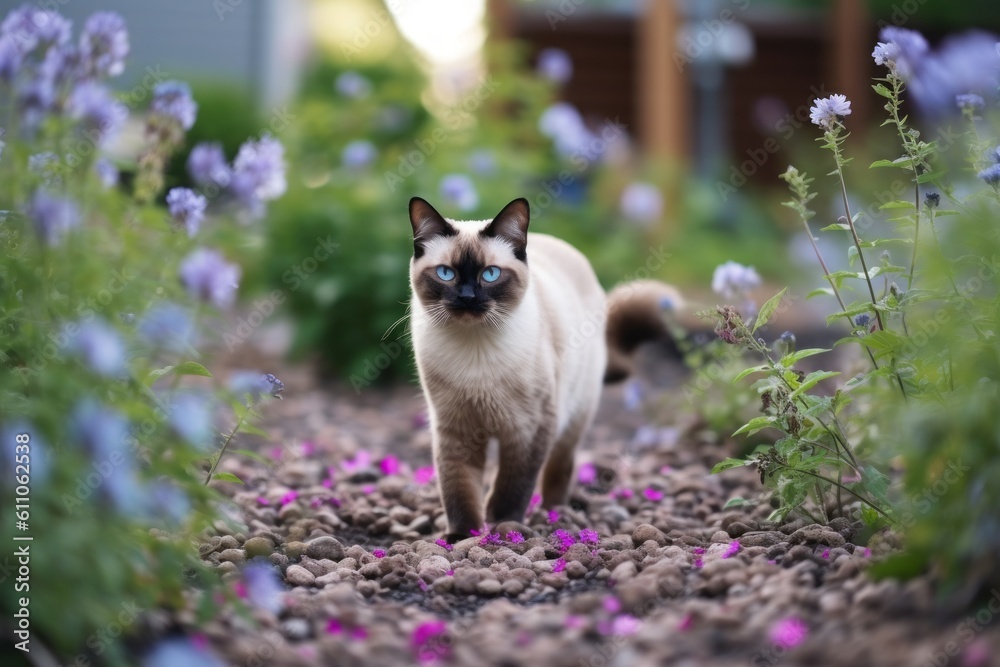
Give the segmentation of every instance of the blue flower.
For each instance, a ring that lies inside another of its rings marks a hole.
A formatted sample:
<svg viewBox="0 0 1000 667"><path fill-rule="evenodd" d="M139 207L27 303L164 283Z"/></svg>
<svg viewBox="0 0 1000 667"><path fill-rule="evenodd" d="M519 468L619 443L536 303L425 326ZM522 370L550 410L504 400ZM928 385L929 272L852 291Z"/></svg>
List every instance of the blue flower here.
<svg viewBox="0 0 1000 667"><path fill-rule="evenodd" d="M1000 184L1000 164L994 164L978 173L978 177L985 181L989 185L996 187Z"/></svg>
<svg viewBox="0 0 1000 667"><path fill-rule="evenodd" d="M212 405L208 397L200 394L186 392L170 397L169 404L168 422L175 433L192 445L199 448L204 448L211 444L211 437L213 432L212 419Z"/></svg>
<svg viewBox="0 0 1000 667"><path fill-rule="evenodd" d="M187 169L193 180L203 186L212 184L224 187L230 183L231 171L226 159L222 145L218 143L198 143L190 152L187 163Z"/></svg>
<svg viewBox="0 0 1000 667"><path fill-rule="evenodd" d="M249 393L252 401L257 402L264 396L271 396L279 399L285 385L273 374L263 374L252 371L239 371L232 376L227 384L230 391L241 397Z"/></svg>
<svg viewBox="0 0 1000 667"><path fill-rule="evenodd" d="M70 95L68 102L68 109L71 117L82 122L86 137L96 145L101 145L115 134L127 116L127 108L113 99L109 90L103 85L90 81L85 81L77 86Z"/></svg>
<svg viewBox="0 0 1000 667"><path fill-rule="evenodd" d="M930 192L925 195L924 204L929 208L938 208L940 204L940 194L936 192Z"/></svg>
<svg viewBox="0 0 1000 667"><path fill-rule="evenodd" d="M194 326L186 310L177 304L167 302L155 305L145 314L138 327L138 332L142 340L154 348L177 353L187 350L190 346L192 336L194 332Z"/></svg>
<svg viewBox="0 0 1000 667"><path fill-rule="evenodd" d="M106 190L116 186L119 181L119 171L113 162L107 158L102 156L95 161L94 166L101 184Z"/></svg>
<svg viewBox="0 0 1000 667"><path fill-rule="evenodd" d="M976 94L960 94L956 96L956 104L960 110L982 111L985 107L985 102L983 98Z"/></svg>
<svg viewBox="0 0 1000 667"><path fill-rule="evenodd" d="M114 377L121 375L126 367L126 357L124 344L119 332L102 319L98 318L81 324L68 324L64 332L68 339L66 350L77 355L95 372L103 376Z"/></svg>
<svg viewBox="0 0 1000 667"><path fill-rule="evenodd" d="M23 55L27 54L40 46L44 48L63 45L69 41L71 34L71 23L57 12L44 10L27 3L10 12L0 25L0 34L11 38Z"/></svg>
<svg viewBox="0 0 1000 667"><path fill-rule="evenodd" d="M238 287L241 271L237 265L227 263L219 252L205 248L198 248L189 254L182 262L180 269L181 282L192 296L212 304L219 308L225 308L232 304Z"/></svg>
<svg viewBox="0 0 1000 667"><path fill-rule="evenodd" d="M856 327L863 328L867 329L871 322L871 317L865 313L861 313L863 314L856 315L854 319L854 323Z"/></svg>
<svg viewBox="0 0 1000 667"><path fill-rule="evenodd" d="M468 165L471 170L477 174L482 175L489 175L493 174L496 168L496 159L491 151L484 149L480 149L475 151L469 156Z"/></svg>
<svg viewBox="0 0 1000 667"><path fill-rule="evenodd" d="M166 81L158 84L154 87L150 110L155 114L175 120L184 130L191 129L196 119L198 106L191 96L190 88L187 83L176 81Z"/></svg>
<svg viewBox="0 0 1000 667"><path fill-rule="evenodd" d="M349 71L343 73L338 76L335 82L335 88L338 93L345 97L353 99L360 99L366 97L370 94L372 86L369 80L356 72Z"/></svg>
<svg viewBox="0 0 1000 667"><path fill-rule="evenodd" d="M566 51L556 48L546 48L539 53L537 64L537 71L544 78L558 84L563 84L571 79L573 72L573 63Z"/></svg>
<svg viewBox="0 0 1000 667"><path fill-rule="evenodd" d="M573 106L564 102L558 102L547 108L540 116L538 126L540 132L554 142L556 150L560 155L567 156L586 151L594 136L587 128L578 110Z"/></svg>
<svg viewBox="0 0 1000 667"><path fill-rule="evenodd" d="M148 515L161 518L173 526L181 525L188 516L191 508L190 501L186 494L182 491L176 483L163 478L154 482L146 488Z"/></svg>
<svg viewBox="0 0 1000 667"><path fill-rule="evenodd" d="M733 261L729 261L715 268L713 275L712 284L713 291L727 299L733 300L745 297L747 293L759 287L762 281L759 275L753 267L745 266Z"/></svg>
<svg viewBox="0 0 1000 667"><path fill-rule="evenodd" d="M649 183L636 182L627 186L621 195L620 206L622 213L628 218L634 221L649 224L659 219L663 211L663 198L659 188Z"/></svg>
<svg viewBox="0 0 1000 667"><path fill-rule="evenodd" d="M54 153L50 151L46 151L35 154L29 156L28 163L28 168L29 172L40 175L45 186L61 185L62 181L61 173L62 167L59 157Z"/></svg>
<svg viewBox="0 0 1000 667"><path fill-rule="evenodd" d="M120 413L88 397L75 407L70 419L70 431L94 460L109 460L113 454L125 451L128 436L127 421Z"/></svg>
<svg viewBox="0 0 1000 667"><path fill-rule="evenodd" d="M188 667L224 667L223 663L212 653L206 649L199 648L189 638L175 638L159 641L142 661L142 667L174 667L181 665Z"/></svg>
<svg viewBox="0 0 1000 667"><path fill-rule="evenodd" d="M14 80L22 64L23 57L13 38L7 35L0 35L0 82L10 83Z"/></svg>
<svg viewBox="0 0 1000 667"><path fill-rule="evenodd" d="M274 567L270 563L260 562L252 562L242 571L247 591L247 597L250 603L256 607L270 612L276 615L280 613L284 607L284 599L285 589L280 580Z"/></svg>
<svg viewBox="0 0 1000 667"><path fill-rule="evenodd" d="M927 114L939 115L954 111L957 95L979 92L995 91L1000 83L1000 56L996 48L998 37L988 33L973 31L945 40L937 51L924 58L919 67L908 82L909 91L920 110Z"/></svg>
<svg viewBox="0 0 1000 667"><path fill-rule="evenodd" d="M844 117L851 114L851 104L844 94L834 94L828 97L816 99L810 110L810 119L812 123L826 130L832 129L835 123L841 122Z"/></svg>
<svg viewBox="0 0 1000 667"><path fill-rule="evenodd" d="M247 141L240 148L234 162L234 169L230 187L232 192L244 207L251 218L257 218L263 214L264 202L277 198L286 191L287 185L285 173L284 148L277 140L265 135L258 141Z"/></svg>
<svg viewBox="0 0 1000 667"><path fill-rule="evenodd" d="M476 208L479 202L479 197L474 185L468 176L461 174L452 174L444 176L440 184L441 196L451 204L463 211L469 211Z"/></svg>
<svg viewBox="0 0 1000 667"><path fill-rule="evenodd" d="M137 518L143 517L146 513L146 494L136 474L134 457L127 447L130 436L126 421L121 414L91 399L86 399L75 409L71 419L71 430L92 458L91 474L85 476L85 482L91 489L96 486L90 481L95 478L97 492L102 499L122 515Z"/></svg>
<svg viewBox="0 0 1000 667"><path fill-rule="evenodd" d="M124 71L125 60L130 50L129 37L124 19L116 12L100 11L93 14L86 20L80 38L80 48L88 71L94 76L118 76Z"/></svg>
<svg viewBox="0 0 1000 667"><path fill-rule="evenodd" d="M879 37L880 41L873 54L876 64L885 66L892 72L908 82L921 65L929 50L929 46L925 38L918 32L894 26L888 26L881 31Z"/></svg>
<svg viewBox="0 0 1000 667"><path fill-rule="evenodd" d="M207 201L205 197L187 188L172 188L165 197L169 212L176 224L185 228L189 237L193 238L197 233L204 216L207 205Z"/></svg>
<svg viewBox="0 0 1000 667"><path fill-rule="evenodd" d="M364 140L355 140L346 145L341 154L342 165L350 169L362 169L367 167L376 159L378 154L376 149L371 142Z"/></svg>
<svg viewBox="0 0 1000 667"><path fill-rule="evenodd" d="M34 222L36 230L43 242L50 246L54 246L58 244L66 233L79 225L81 219L79 210L75 201L51 193L43 189L39 189L34 194L28 206L27 213L29 218Z"/></svg>

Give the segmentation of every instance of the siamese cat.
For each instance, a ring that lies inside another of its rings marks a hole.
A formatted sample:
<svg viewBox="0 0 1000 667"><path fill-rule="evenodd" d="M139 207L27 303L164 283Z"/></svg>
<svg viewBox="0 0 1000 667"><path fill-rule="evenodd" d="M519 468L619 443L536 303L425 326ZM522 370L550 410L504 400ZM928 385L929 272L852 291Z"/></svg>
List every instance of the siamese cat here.
<svg viewBox="0 0 1000 667"><path fill-rule="evenodd" d="M664 298L677 306L681 299L672 287L653 281L627 282L606 295L585 256L567 243L546 234L529 233L529 204L524 198L512 201L491 221L459 221L444 218L425 200L413 197L409 206L414 252L410 266L412 339L421 386L428 402L435 465L448 525L448 539L464 539L486 522L522 521L540 474L544 508L566 503L574 467L574 450L594 417L603 382L623 379L630 372L631 353L643 341L667 335L660 304ZM483 474L489 440L499 441L499 469L483 511Z"/></svg>

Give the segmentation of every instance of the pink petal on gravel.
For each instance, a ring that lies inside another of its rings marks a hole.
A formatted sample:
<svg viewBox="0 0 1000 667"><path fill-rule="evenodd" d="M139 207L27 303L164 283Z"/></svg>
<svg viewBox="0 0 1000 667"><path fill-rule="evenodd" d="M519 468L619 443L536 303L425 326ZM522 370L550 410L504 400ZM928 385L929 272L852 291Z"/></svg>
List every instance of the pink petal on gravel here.
<svg viewBox="0 0 1000 667"><path fill-rule="evenodd" d="M398 474L400 470L400 463L398 458L393 455L388 455L379 462L380 471L386 476Z"/></svg>
<svg viewBox="0 0 1000 667"><path fill-rule="evenodd" d="M326 633L335 635L339 634L343 631L343 627L338 619L330 619L326 626Z"/></svg>
<svg viewBox="0 0 1000 667"><path fill-rule="evenodd" d="M257 501L258 505L263 506L270 506L270 501L265 497L261 496L257 498Z"/></svg>
<svg viewBox="0 0 1000 667"><path fill-rule="evenodd" d="M316 448L315 444L310 441L305 441L300 444L300 449L303 456L313 456L316 452Z"/></svg>
<svg viewBox="0 0 1000 667"><path fill-rule="evenodd" d="M567 564L565 559L561 558L557 559L553 565L552 570L553 573L559 573L565 570Z"/></svg>
<svg viewBox="0 0 1000 667"><path fill-rule="evenodd" d="M548 513L548 523L555 523L559 520L560 516L559 512L556 510L550 510Z"/></svg>
<svg viewBox="0 0 1000 667"><path fill-rule="evenodd" d="M690 613L686 613L682 618L678 625L678 631L684 632L689 630L693 627L694 621L694 616Z"/></svg>
<svg viewBox="0 0 1000 667"><path fill-rule="evenodd" d="M435 477L435 471L433 467L428 466L417 468L414 472L414 479L418 485L425 485L431 482Z"/></svg>
<svg viewBox="0 0 1000 667"><path fill-rule="evenodd" d="M578 482L584 485L588 485L597 480L597 470L595 464L588 462L581 465L578 472Z"/></svg>
<svg viewBox="0 0 1000 667"><path fill-rule="evenodd" d="M572 629L578 629L584 627L587 621L581 616L571 614L565 617L564 622L565 627Z"/></svg>
<svg viewBox="0 0 1000 667"><path fill-rule="evenodd" d="M725 559L733 556L737 554L740 550L741 546L738 540L733 540L735 541L730 542L725 551L721 554L721 558Z"/></svg>
<svg viewBox="0 0 1000 667"><path fill-rule="evenodd" d="M616 597L612 596L608 596L603 600L602 605L603 609L607 612L613 614L618 613L621 609L621 603Z"/></svg>
<svg viewBox="0 0 1000 667"><path fill-rule="evenodd" d="M281 497L279 502L282 507L295 501L298 497L298 492L294 490L290 490Z"/></svg>
<svg viewBox="0 0 1000 667"><path fill-rule="evenodd" d="M801 619L795 618L787 618L776 623L772 628L770 632L770 639L773 644L784 649L789 649L799 645L808 637L808 627Z"/></svg>
<svg viewBox="0 0 1000 667"><path fill-rule="evenodd" d="M642 623L638 618L627 614L623 614L615 618L612 623L612 634L625 636L632 635L638 632Z"/></svg>
<svg viewBox="0 0 1000 667"><path fill-rule="evenodd" d="M653 488L649 487L643 491L643 495L649 500L654 502L658 502L663 500L664 496L663 492Z"/></svg>

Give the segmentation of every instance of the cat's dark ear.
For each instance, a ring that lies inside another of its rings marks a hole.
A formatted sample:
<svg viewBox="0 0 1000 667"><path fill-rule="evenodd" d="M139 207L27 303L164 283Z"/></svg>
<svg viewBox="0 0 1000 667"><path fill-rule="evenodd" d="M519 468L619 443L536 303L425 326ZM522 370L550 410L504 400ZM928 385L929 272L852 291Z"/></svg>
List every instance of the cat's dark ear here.
<svg viewBox="0 0 1000 667"><path fill-rule="evenodd" d="M450 224L424 199L414 196L409 203L409 215L413 231L414 245L414 259L420 258L423 254L425 243L435 236L453 236L457 235L457 230Z"/></svg>
<svg viewBox="0 0 1000 667"><path fill-rule="evenodd" d="M504 239L510 243L513 247L515 257L522 261L526 261L526 254L527 236L530 216L528 200L519 197L508 204L504 208L480 234L484 237L492 237Z"/></svg>

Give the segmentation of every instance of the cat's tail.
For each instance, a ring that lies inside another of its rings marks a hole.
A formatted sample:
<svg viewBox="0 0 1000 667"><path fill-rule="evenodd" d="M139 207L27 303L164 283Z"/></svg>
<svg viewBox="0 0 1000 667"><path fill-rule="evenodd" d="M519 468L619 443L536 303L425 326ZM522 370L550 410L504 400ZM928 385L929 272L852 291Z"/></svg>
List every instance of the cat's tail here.
<svg viewBox="0 0 1000 667"><path fill-rule="evenodd" d="M662 340L676 348L666 317L668 311L680 312L685 304L680 292L672 286L655 280L639 280L618 285L607 296L606 340L608 352L608 360L604 380L605 384L622 381L633 372L633 354L638 346L649 341Z"/></svg>

